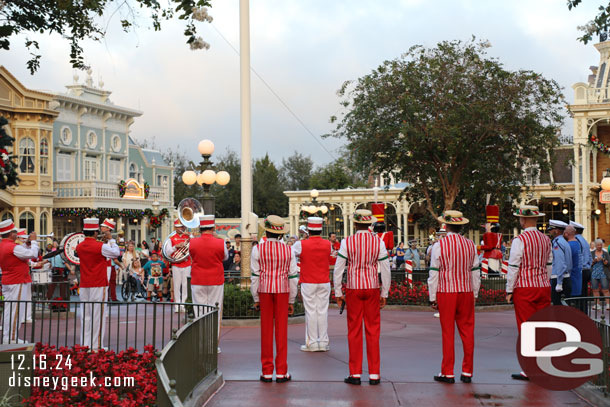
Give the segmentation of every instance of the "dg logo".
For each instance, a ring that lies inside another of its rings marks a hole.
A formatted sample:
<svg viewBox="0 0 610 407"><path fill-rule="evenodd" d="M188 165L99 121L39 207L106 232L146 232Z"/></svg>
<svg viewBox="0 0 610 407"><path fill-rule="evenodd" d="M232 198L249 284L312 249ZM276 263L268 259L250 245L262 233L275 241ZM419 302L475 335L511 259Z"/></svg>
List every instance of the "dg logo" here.
<svg viewBox="0 0 610 407"><path fill-rule="evenodd" d="M517 355L522 369L533 382L546 389L559 391L575 389L603 371L602 346L602 339L599 331L594 322L585 314L571 307L565 306L551 306L537 312L526 322L521 325L521 331L517 343Z"/></svg>

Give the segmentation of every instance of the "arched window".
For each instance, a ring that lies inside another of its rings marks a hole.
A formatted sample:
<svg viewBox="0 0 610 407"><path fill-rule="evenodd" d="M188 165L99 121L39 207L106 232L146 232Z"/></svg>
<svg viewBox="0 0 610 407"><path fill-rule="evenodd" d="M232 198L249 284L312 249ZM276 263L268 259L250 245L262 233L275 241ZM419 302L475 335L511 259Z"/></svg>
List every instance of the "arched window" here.
<svg viewBox="0 0 610 407"><path fill-rule="evenodd" d="M35 147L34 141L30 137L25 137L20 140L19 147L19 167L21 173L34 173Z"/></svg>
<svg viewBox="0 0 610 407"><path fill-rule="evenodd" d="M47 225L48 217L46 213L44 212L43 212L40 217L40 228L39 226L40 234L43 235L47 235Z"/></svg>
<svg viewBox="0 0 610 407"><path fill-rule="evenodd" d="M2 214L0 221L4 221L10 219L12 219L12 213L7 211Z"/></svg>
<svg viewBox="0 0 610 407"><path fill-rule="evenodd" d="M41 138L40 147L40 173L43 174L48 174L48 170L49 150L49 146L46 137Z"/></svg>
<svg viewBox="0 0 610 407"><path fill-rule="evenodd" d="M19 222L19 228L25 228L28 234L35 230L35 220L34 215L30 212L25 212L20 215Z"/></svg>
<svg viewBox="0 0 610 407"><path fill-rule="evenodd" d="M129 177L135 179L137 179L138 178L137 167L135 163L131 163L129 169Z"/></svg>

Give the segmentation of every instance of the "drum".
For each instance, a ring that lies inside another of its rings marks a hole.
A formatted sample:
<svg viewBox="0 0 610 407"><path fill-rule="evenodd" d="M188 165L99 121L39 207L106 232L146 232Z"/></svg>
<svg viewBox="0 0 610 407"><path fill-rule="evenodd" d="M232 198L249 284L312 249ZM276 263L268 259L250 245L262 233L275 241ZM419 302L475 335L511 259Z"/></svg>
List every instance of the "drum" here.
<svg viewBox="0 0 610 407"><path fill-rule="evenodd" d="M48 284L52 282L52 274L50 270L42 270L38 271L32 271L31 275L33 284Z"/></svg>
<svg viewBox="0 0 610 407"><path fill-rule="evenodd" d="M62 240L60 244L59 249L61 252L62 259L71 263L75 265L80 265L80 261L76 252L76 247L85 239L85 235L82 233L72 233L65 236Z"/></svg>

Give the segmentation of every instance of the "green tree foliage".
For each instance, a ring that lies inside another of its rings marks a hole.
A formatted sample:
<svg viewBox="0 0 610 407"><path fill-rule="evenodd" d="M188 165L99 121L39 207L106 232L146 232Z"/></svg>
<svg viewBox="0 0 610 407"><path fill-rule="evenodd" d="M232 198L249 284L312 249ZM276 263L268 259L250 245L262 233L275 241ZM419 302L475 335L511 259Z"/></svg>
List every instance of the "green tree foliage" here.
<svg viewBox="0 0 610 407"><path fill-rule="evenodd" d="M577 39L585 44L586 44L593 39L594 35L606 34L609 30L610 26L610 2L605 5L600 5L598 9L598 14L590 21L585 25L577 27L584 34ZM579 5L583 0L567 0L568 10L571 10Z"/></svg>
<svg viewBox="0 0 610 407"><path fill-rule="evenodd" d="M228 149L224 154L216 158L216 171L227 171L231 178L229 183L225 186L221 186L214 184L211 189L212 194L216 197L215 209L217 217L229 218L234 217L236 218L241 217L241 167L240 158L235 151Z"/></svg>
<svg viewBox="0 0 610 407"><path fill-rule="evenodd" d="M282 160L282 164L280 168L280 176L281 182L285 190L295 191L308 189L313 166L313 162L310 156L307 157L295 151L293 155Z"/></svg>
<svg viewBox="0 0 610 407"><path fill-rule="evenodd" d="M16 185L19 181L16 169L16 165L10 153L12 151L14 139L8 135L7 131L8 125L8 120L0 115L0 189L5 189L8 187Z"/></svg>
<svg viewBox="0 0 610 407"><path fill-rule="evenodd" d="M59 34L70 42L70 62L74 68L86 68L83 49L81 43L84 39L100 40L106 36L107 21L119 17L123 30L127 32L143 20L149 20L155 31L160 30L162 22L175 17L186 22L184 34L187 38L186 42L193 48L202 48L206 47L197 36L196 20L203 21L211 21L210 17L197 9L211 6L210 0L168 0L161 2L154 0L123 0L119 1L107 0L0 0L0 49L9 50L11 45L11 38L19 34L34 35L42 35ZM25 36L25 45L31 52L31 58L26 65L32 74L40 67L39 43L35 40ZM104 22L102 17L107 17Z"/></svg>
<svg viewBox="0 0 610 407"><path fill-rule="evenodd" d="M267 154L262 158L258 159L254 162L253 169L253 210L260 218L270 215L287 216L288 212L288 199L283 193L283 189L281 184L278 170Z"/></svg>
<svg viewBox="0 0 610 407"><path fill-rule="evenodd" d="M362 173L391 174L408 184L404 191L410 200L424 202L430 220L446 209L461 209L475 221L483 215L486 195L491 194L492 202L504 206L518 197L525 182L525 168L532 166L538 171L548 172L550 166L546 154L559 144L558 133L563 121L562 111L564 100L559 85L535 72L525 70L509 71L499 62L485 54L490 43L477 40L442 42L433 48L414 46L400 58L385 62L371 73L356 80L346 82L339 91L345 111L342 118L330 118L338 124L332 135L346 140L350 163Z"/></svg>
<svg viewBox="0 0 610 407"><path fill-rule="evenodd" d="M344 189L350 187L356 188L365 186L366 184L365 180L358 176L358 174L354 173L348 165L346 159L342 157L336 160L318 168L313 172L310 178L309 189Z"/></svg>

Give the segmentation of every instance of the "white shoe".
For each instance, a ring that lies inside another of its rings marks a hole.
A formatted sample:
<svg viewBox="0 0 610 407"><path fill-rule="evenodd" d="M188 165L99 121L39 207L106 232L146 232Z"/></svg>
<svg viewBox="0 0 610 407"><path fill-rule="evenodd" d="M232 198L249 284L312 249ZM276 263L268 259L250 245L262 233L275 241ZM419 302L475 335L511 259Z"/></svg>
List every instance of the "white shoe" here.
<svg viewBox="0 0 610 407"><path fill-rule="evenodd" d="M318 343L317 351L321 352L325 352L330 350L330 346L329 345L325 345Z"/></svg>
<svg viewBox="0 0 610 407"><path fill-rule="evenodd" d="M219 347L217 348L217 352L218 354L222 353L221 350L221 348Z"/></svg>
<svg viewBox="0 0 610 407"><path fill-rule="evenodd" d="M300 350L304 352L313 352L317 351L317 348L312 346L313 347L309 347L306 345L301 345Z"/></svg>
<svg viewBox="0 0 610 407"><path fill-rule="evenodd" d="M605 309L608 310L610 310L610 304L607 304Z"/></svg>
<svg viewBox="0 0 610 407"><path fill-rule="evenodd" d="M438 312L434 314L435 319L436 318L440 318L440 312L439 314Z"/></svg>
<svg viewBox="0 0 610 407"><path fill-rule="evenodd" d="M26 319L25 323L32 323L32 319L30 318L28 319Z"/></svg>

